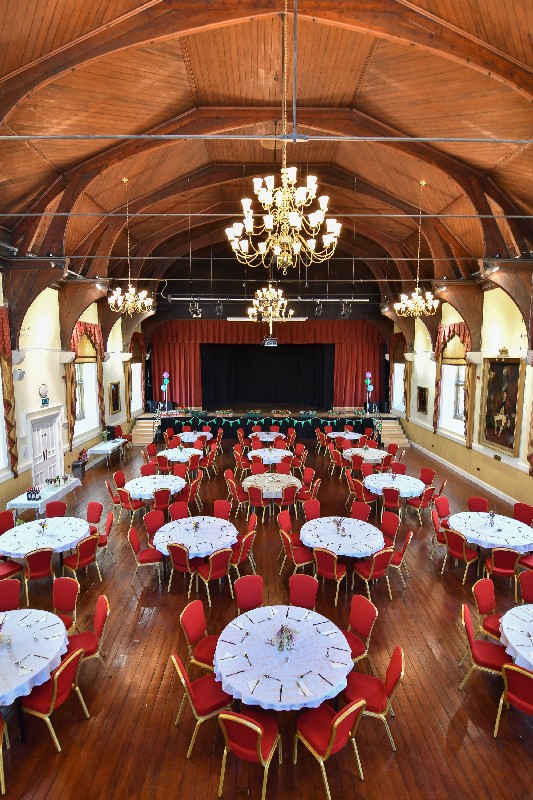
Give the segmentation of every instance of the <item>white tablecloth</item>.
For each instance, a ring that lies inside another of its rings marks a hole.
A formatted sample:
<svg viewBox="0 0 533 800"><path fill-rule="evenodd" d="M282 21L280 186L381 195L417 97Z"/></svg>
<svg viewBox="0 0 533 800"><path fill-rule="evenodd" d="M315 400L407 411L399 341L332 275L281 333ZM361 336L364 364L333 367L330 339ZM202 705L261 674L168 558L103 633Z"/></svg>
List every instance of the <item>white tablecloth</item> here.
<svg viewBox="0 0 533 800"><path fill-rule="evenodd" d="M251 450L249 456L259 456L265 465L280 463L285 456L293 456L292 451L276 448L263 448L255 450Z"/></svg>
<svg viewBox="0 0 533 800"><path fill-rule="evenodd" d="M333 432L330 432L326 435L330 438L337 438L339 437L343 439L347 439L355 441L359 440L364 434L357 433L352 431L342 431L344 432L335 431Z"/></svg>
<svg viewBox="0 0 533 800"><path fill-rule="evenodd" d="M533 549L533 528L512 518L496 514L494 518L494 526L490 525L489 512L461 512L452 515L449 519L449 526L464 535L469 543L485 548L502 547L508 547L516 550L521 553L526 553Z"/></svg>
<svg viewBox="0 0 533 800"><path fill-rule="evenodd" d="M500 621L501 641L506 647L506 651L517 665L529 670L533 670L533 605L526 605L516 606L503 615Z"/></svg>
<svg viewBox="0 0 533 800"><path fill-rule="evenodd" d="M45 683L54 669L59 665L62 656L67 650L68 639L65 627L59 617L49 612L35 609L24 609L0 613L1 633L11 636L11 648L0 643L0 706L9 706L19 697L28 695L33 687Z"/></svg>
<svg viewBox="0 0 533 800"><path fill-rule="evenodd" d="M326 700L337 696L347 685L346 677L353 667L345 637L335 625L320 614L295 606L264 606L242 614L226 626L219 638L214 657L215 674L225 691L246 704L274 710L294 710L306 707L316 707ZM282 623L294 630L295 641L293 649L280 652L270 641L277 633Z"/></svg>
<svg viewBox="0 0 533 800"><path fill-rule="evenodd" d="M209 432L195 431L185 432L177 434L182 442L194 443L200 436L205 437L207 441L213 438L213 434Z"/></svg>
<svg viewBox="0 0 533 800"><path fill-rule="evenodd" d="M252 432L251 435L252 437L256 437L264 442L273 442L277 439L284 439L286 438L285 434L273 432Z"/></svg>
<svg viewBox="0 0 533 800"><path fill-rule="evenodd" d="M154 545L159 552L168 555L167 544L172 543L178 543L187 547L190 557L206 557L218 549L226 548L237 542L238 530L231 522L216 517L204 516L194 516L185 518L168 523L161 527L154 536Z"/></svg>
<svg viewBox="0 0 533 800"><path fill-rule="evenodd" d="M113 452L123 447L123 445L127 443L127 439L119 438L113 440L102 442L92 447L87 450L88 455L104 455L109 456Z"/></svg>
<svg viewBox="0 0 533 800"><path fill-rule="evenodd" d="M387 454L386 451L380 450L376 448L367 448L366 450L362 448L346 448L343 452L343 456L349 461L353 455L361 456L366 463L379 464Z"/></svg>
<svg viewBox="0 0 533 800"><path fill-rule="evenodd" d="M183 449L177 448L167 449L159 452L158 456L165 456L169 462L183 463L187 463L192 456L197 455L201 457L203 456L203 451L193 448L181 448Z"/></svg>
<svg viewBox="0 0 533 800"><path fill-rule="evenodd" d="M58 487L45 484L41 489L41 499L37 501L33 500L27 500L26 492L9 501L6 506L7 509L19 510L36 509L38 514L44 514L46 504L51 501L60 500L72 491L82 485L78 478L70 478L66 483L62 482L61 486Z"/></svg>
<svg viewBox="0 0 533 800"><path fill-rule="evenodd" d="M318 547L327 549L339 555L358 558L368 557L385 546L384 537L379 529L367 522L344 517L330 517L318 518L305 523L302 527L299 534L303 543L312 548Z"/></svg>
<svg viewBox="0 0 533 800"><path fill-rule="evenodd" d="M133 499L149 500L153 499L153 495L155 490L163 488L169 488L172 494L177 494L185 487L186 481L182 478L169 475L158 475L154 476L148 476L134 479L126 483L125 487Z"/></svg>
<svg viewBox="0 0 533 800"><path fill-rule="evenodd" d="M388 472L383 474L376 474L366 477L363 482L365 487L370 491L378 495L382 494L383 487L397 488L400 492L400 497L405 498L420 497L425 487L424 483L418 479L409 476L397 475L394 477Z"/></svg>
<svg viewBox="0 0 533 800"><path fill-rule="evenodd" d="M296 486L298 491L301 487L301 481L293 475L287 475L275 473L267 473L263 474L250 476L243 480L242 486L246 491L251 486L259 488L263 490L263 497L266 499L281 499L282 495L282 491L284 487L292 485Z"/></svg>
<svg viewBox="0 0 533 800"><path fill-rule="evenodd" d="M17 526L0 537L0 554L12 558L22 559L31 551L44 548L52 548L54 552L59 553L65 552L75 547L79 541L89 535L89 525L87 521L72 517L58 517L44 520L36 520Z"/></svg>

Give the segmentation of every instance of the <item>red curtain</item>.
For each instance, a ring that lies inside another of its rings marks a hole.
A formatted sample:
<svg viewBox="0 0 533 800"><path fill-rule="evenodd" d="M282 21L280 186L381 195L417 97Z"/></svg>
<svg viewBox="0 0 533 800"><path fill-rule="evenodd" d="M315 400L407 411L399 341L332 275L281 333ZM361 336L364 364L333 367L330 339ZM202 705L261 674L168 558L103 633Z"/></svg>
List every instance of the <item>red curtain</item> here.
<svg viewBox="0 0 533 800"><path fill-rule="evenodd" d="M237 344L260 344L264 334L263 326L247 323L231 323L221 320L174 320L162 324L154 333L152 339L152 379L154 399L160 401L164 399L161 389L163 372L168 371L170 376L168 399L183 407L202 407L200 343ZM334 406L362 406L366 399L364 380L366 371L371 371L374 389L372 400L381 399L381 363L384 340L378 328L366 321L335 321L317 320L304 323L274 324L274 333L280 344L334 343L335 349Z"/></svg>

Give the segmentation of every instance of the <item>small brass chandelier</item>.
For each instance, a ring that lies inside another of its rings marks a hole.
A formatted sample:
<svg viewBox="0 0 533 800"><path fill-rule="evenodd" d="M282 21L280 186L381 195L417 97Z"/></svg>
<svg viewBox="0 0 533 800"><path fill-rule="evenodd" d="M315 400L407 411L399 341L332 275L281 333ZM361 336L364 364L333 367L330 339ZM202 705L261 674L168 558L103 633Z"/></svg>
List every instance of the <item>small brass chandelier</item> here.
<svg viewBox="0 0 533 800"><path fill-rule="evenodd" d="M252 267L262 266L269 269L272 264L286 275L289 268L301 265L305 267L328 260L333 255L342 226L336 219L326 217L329 199L326 195L318 197L318 207L310 208L317 195L317 177L308 174L305 185L297 186L297 167L287 167L287 63L287 0L285 0L285 10L283 18L282 77L282 150L281 185L276 188L274 175L253 179L254 192L262 208L261 216L254 218L251 198L242 198L243 218L225 231L234 253L239 262ZM322 245L317 241L325 221L325 231L322 235Z"/></svg>
<svg viewBox="0 0 533 800"><path fill-rule="evenodd" d="M420 187L419 213L418 224L418 243L417 252L416 283L415 288L411 295L403 294L400 295L400 301L394 304L394 310L399 316L412 317L430 316L435 314L439 305L439 300L434 298L431 290L422 295L419 283L421 240L422 191L426 184L426 180L420 180Z"/></svg>
<svg viewBox="0 0 533 800"><path fill-rule="evenodd" d="M130 243L129 218L128 178L124 177L123 181L125 185L126 195L126 218L127 240L128 285L128 291L123 295L121 287L116 287L113 292L108 298L109 307L112 311L122 314L126 313L130 316L137 313L144 313L153 310L153 298L149 297L147 291L144 290L137 293L131 282Z"/></svg>
<svg viewBox="0 0 533 800"><path fill-rule="evenodd" d="M267 286L256 291L252 307L249 307L247 311L249 319L255 322L266 322L269 326L269 333L272 334L272 328L273 322L283 322L291 320L293 316L293 310L288 308L288 300L284 298L282 289L276 288L270 281Z"/></svg>

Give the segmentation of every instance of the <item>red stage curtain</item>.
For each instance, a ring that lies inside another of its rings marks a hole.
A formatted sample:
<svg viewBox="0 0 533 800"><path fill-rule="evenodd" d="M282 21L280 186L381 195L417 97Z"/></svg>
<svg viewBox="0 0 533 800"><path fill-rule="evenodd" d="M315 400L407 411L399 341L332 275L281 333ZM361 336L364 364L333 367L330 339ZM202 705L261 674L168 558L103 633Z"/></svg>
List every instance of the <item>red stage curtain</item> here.
<svg viewBox="0 0 533 800"><path fill-rule="evenodd" d="M250 323L231 323L221 320L174 320L164 323L155 330L152 339L152 379L154 399L160 401L164 400L161 388L163 372L170 372L169 399L183 407L202 407L200 348L200 343L237 344L259 344L264 336L263 326ZM366 371L371 371L374 390L372 399L381 399L381 362L384 340L378 328L366 321L338 321L316 320L303 324L295 323L274 325L274 333L280 344L335 343L334 406L362 406L366 399L364 380Z"/></svg>

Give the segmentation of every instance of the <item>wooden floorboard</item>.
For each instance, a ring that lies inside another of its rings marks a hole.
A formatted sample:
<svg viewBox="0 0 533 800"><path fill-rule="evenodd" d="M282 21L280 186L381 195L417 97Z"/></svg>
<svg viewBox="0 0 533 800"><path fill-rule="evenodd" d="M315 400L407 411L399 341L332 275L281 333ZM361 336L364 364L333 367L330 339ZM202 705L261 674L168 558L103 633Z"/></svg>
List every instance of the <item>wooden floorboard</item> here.
<svg viewBox="0 0 533 800"><path fill-rule="evenodd" d="M96 661L83 665L80 684L92 717L86 721L75 696L55 713L53 722L63 749L58 755L42 721L27 717L27 743L20 743L14 708L6 711L13 747L4 753L8 797L38 800L54 800L58 797L97 800L166 800L174 795L199 800L216 797L222 753L222 737L216 721L207 721L200 729L191 760L185 758L194 722L190 709L185 707L179 727L173 726L182 691L169 659L174 650L185 657L186 650L179 626L179 614L187 603L185 582L178 575L170 592L159 590L155 573L144 569L131 586L134 562L127 538L127 524L124 520L112 530L112 549L116 563L103 556L101 585L94 570L82 576L77 622L81 631L91 625L95 602L101 591L107 595L112 610L105 643L110 677ZM390 726L398 749L394 754L380 721L364 719L356 736L366 780L360 781L351 749L347 748L326 764L333 799L404 800L409 798L523 800L532 796L533 720L514 710L504 711L497 741L491 737L502 684L500 678L477 673L461 692L457 689L465 670L457 665L465 649L464 631L459 623L461 602L472 604L473 567L462 587L462 568L449 564L441 577L442 551L430 560L430 520L426 516L422 528L410 513L400 528L398 544L412 528L415 533L407 558L411 578L405 591L398 576L391 576L393 601L381 581L371 590L379 612L372 640L372 654L381 677L397 643L405 649L406 673L395 702L396 715ZM291 763L296 712L278 716L283 740L283 764L272 761L267 796L271 800L324 800L325 794L317 763L300 745L297 767ZM288 603L288 569L279 577L279 539L274 521L260 525L255 547L258 571L264 578L267 603ZM421 466L434 466L438 481L448 477L446 491L453 511L464 510L468 496L482 493L477 487L418 452L410 449L405 457L409 474L418 475ZM223 798L260 797L262 775L259 767L240 762L228 756ZM328 476L324 459L316 456L311 442L309 463L323 479L319 496L323 515L345 513L346 485ZM104 462L87 472L82 489L69 498L68 514L83 515L89 500L102 501L107 511L109 498L103 482L109 475ZM219 632L236 615L236 607L226 585L212 587L213 608L209 611L203 587L198 592L205 604L209 632ZM346 628L351 594L341 589L338 608L334 608L334 586L320 586L316 610ZM232 465L231 442L225 441L217 478L203 485L204 513L211 513L213 500L226 496L222 470ZM30 587L31 606L51 610L51 582L41 580ZM502 612L514 604L507 582L496 581L497 607ZM123 466L128 478L137 475L141 461L138 448L129 449ZM512 509L492 495L489 503L495 511L509 514ZM356 579L355 592L364 593L364 585ZM245 521L240 516L235 523L242 531Z"/></svg>

